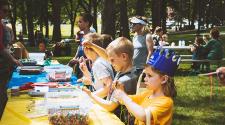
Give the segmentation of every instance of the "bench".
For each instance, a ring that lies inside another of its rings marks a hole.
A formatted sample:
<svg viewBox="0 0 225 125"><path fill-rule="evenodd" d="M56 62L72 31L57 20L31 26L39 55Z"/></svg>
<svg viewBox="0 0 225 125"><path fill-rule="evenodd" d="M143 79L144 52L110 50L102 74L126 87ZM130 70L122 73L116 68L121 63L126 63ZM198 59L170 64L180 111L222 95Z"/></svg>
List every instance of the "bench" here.
<svg viewBox="0 0 225 125"><path fill-rule="evenodd" d="M204 63L208 63L212 64L210 63L215 64L225 62L225 58L224 58L220 60L207 60L209 59L196 60L192 59L192 55L180 55L181 59L181 62L184 63L190 63L197 62Z"/></svg>
<svg viewBox="0 0 225 125"><path fill-rule="evenodd" d="M192 59L192 55L180 55L181 57L181 63L184 64L191 64L195 62L197 63L197 62L201 63L205 63L214 64L218 66L216 67L220 67L222 63L225 63L225 58L224 58L220 60L207 60L209 59L196 60Z"/></svg>

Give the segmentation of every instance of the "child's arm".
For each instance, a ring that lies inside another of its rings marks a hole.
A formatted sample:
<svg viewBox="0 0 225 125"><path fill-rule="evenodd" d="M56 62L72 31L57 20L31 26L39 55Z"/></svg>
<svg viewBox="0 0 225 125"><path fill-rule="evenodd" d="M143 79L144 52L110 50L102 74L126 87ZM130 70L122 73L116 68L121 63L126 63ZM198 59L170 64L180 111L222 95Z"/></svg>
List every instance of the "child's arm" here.
<svg viewBox="0 0 225 125"><path fill-rule="evenodd" d="M112 111L116 109L117 108L119 104L114 102L105 100L99 97L92 93L91 92L91 91L86 88L81 89L89 95L89 97L90 97L98 104L104 108L108 111Z"/></svg>
<svg viewBox="0 0 225 125"><path fill-rule="evenodd" d="M19 62L21 61L19 61L12 56L8 50L3 48L4 49L0 50L0 55L2 55L5 59L9 61L9 63L11 63L17 66L21 66L23 65Z"/></svg>
<svg viewBox="0 0 225 125"><path fill-rule="evenodd" d="M73 59L77 59L79 51L79 47L81 46L78 46L76 53Z"/></svg>
<svg viewBox="0 0 225 125"><path fill-rule="evenodd" d="M153 43L152 35L151 34L147 34L146 37L146 43L148 51L147 61L149 59L152 54L154 46L154 41Z"/></svg>
<svg viewBox="0 0 225 125"><path fill-rule="evenodd" d="M92 79L91 73L89 72L86 64L86 61L82 56L79 60L79 67L83 74L83 77L82 78L77 80L77 82L82 82L86 85L92 85L93 84Z"/></svg>
<svg viewBox="0 0 225 125"><path fill-rule="evenodd" d="M191 52L195 52L196 50L196 49L195 45L190 45L191 50L190 48Z"/></svg>
<svg viewBox="0 0 225 125"><path fill-rule="evenodd" d="M106 60L108 60L108 56L105 49L102 48L88 41L84 41L83 44L85 47L92 48L98 55Z"/></svg>
<svg viewBox="0 0 225 125"><path fill-rule="evenodd" d="M146 121L146 116L145 109L131 100L131 98L130 98L125 94L126 93L118 89L117 88L114 92L114 97L120 101L120 103L124 104L127 107L128 111L134 115L136 119L137 119L144 122Z"/></svg>
<svg viewBox="0 0 225 125"><path fill-rule="evenodd" d="M101 79L101 80L104 85L104 87L94 92L94 94L98 96L99 97L103 98L106 97L110 89L110 85L111 85L113 81L111 77L112 76L108 76L108 77Z"/></svg>

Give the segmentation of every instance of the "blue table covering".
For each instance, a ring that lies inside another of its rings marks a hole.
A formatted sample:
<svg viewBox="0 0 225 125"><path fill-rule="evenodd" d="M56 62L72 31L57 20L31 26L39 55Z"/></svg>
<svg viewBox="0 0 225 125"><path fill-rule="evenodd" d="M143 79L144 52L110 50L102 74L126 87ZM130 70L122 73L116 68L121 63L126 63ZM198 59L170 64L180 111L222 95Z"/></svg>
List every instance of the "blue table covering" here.
<svg viewBox="0 0 225 125"><path fill-rule="evenodd" d="M20 75L18 71L15 70L13 73L12 77L8 84L8 88L11 88L13 86L20 86L27 83L28 82L48 82L47 78L46 77L47 73L45 72L39 73L41 74L33 75ZM71 84L77 84L77 77L74 75L72 75L71 80Z"/></svg>

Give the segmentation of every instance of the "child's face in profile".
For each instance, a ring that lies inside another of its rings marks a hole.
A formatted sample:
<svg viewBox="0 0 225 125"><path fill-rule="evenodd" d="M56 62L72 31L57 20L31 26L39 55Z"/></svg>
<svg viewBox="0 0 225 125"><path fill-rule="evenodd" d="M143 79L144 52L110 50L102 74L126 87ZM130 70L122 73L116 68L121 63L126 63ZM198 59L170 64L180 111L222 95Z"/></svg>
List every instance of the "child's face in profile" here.
<svg viewBox="0 0 225 125"><path fill-rule="evenodd" d="M162 76L161 77L158 73L154 72L150 66L147 66L144 70L145 75L144 82L146 85L146 87L147 89L155 91L161 89L161 85L163 81Z"/></svg>
<svg viewBox="0 0 225 125"><path fill-rule="evenodd" d="M39 46L39 51L44 52L46 49L45 45L42 43L40 43Z"/></svg>
<svg viewBox="0 0 225 125"><path fill-rule="evenodd" d="M127 64L126 62L125 64L126 60L124 56L122 56L122 54L119 55L113 52L107 51L108 59L111 64L116 71L123 71L124 70L124 66L125 68Z"/></svg>

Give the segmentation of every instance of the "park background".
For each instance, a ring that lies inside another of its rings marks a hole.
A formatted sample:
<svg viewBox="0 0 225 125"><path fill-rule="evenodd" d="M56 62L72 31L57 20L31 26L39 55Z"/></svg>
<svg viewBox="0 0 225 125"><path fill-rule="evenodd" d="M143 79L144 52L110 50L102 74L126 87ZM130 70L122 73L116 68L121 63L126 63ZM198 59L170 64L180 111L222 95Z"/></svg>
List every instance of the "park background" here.
<svg viewBox="0 0 225 125"><path fill-rule="evenodd" d="M212 27L218 27L221 32L221 36L220 38L225 46L225 0L9 0L11 9L10 15L8 19L12 27L15 37L21 31L27 40L24 41L29 52L34 52L38 51L38 47L34 45L35 38L34 33L37 29L43 32L44 36L49 39L48 49L52 49L53 44L64 39L73 39L74 35L78 30L76 23L77 18L81 12L91 13L94 17L93 27L97 30L98 33L104 33L109 34L116 38L119 36L124 36L128 38L133 38L129 31L129 27L128 18L137 15L146 16L149 20L149 25L153 29L157 26L161 26L166 33L167 31L169 38L169 43L174 42L178 45L178 40L185 40L187 45L193 43L196 35L202 35L208 33ZM175 76L175 83L177 87L178 95L175 99L175 105L173 121L173 125L223 125L225 122L225 87L220 85L216 77L213 78L214 83L212 100L210 100L210 82L208 77L200 77L194 74L190 74L190 64L181 64ZM71 55L59 57L53 57L53 59L57 59L61 63L66 64L74 55L78 44L72 40L70 43L72 47ZM216 65L212 65L212 70L217 69Z"/></svg>

